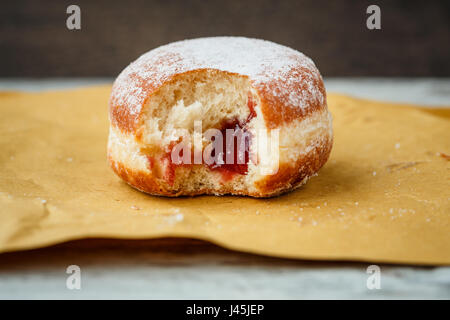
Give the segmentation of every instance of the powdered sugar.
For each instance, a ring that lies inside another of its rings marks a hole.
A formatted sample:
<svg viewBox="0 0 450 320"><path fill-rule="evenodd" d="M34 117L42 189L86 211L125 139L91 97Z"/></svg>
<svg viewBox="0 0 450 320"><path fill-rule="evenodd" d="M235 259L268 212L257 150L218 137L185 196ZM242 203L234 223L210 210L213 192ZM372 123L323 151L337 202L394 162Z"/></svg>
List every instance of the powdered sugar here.
<svg viewBox="0 0 450 320"><path fill-rule="evenodd" d="M269 41L240 37L215 37L211 38L202 38L171 43L152 50L143 55L123 70L116 80L114 84L110 102L112 106L127 108L127 112L132 116L139 114L147 96L176 74L201 69L214 69L248 76L253 86L261 91L283 103L286 107L303 109L312 104L323 104L325 97L317 84L321 81L321 77L312 60L296 50Z"/></svg>

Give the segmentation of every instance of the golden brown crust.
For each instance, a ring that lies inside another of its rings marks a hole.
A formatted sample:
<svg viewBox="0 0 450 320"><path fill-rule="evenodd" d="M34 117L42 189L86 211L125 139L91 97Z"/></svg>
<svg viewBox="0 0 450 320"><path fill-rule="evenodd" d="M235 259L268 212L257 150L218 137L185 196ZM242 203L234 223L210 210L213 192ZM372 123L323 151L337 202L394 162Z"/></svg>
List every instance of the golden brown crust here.
<svg viewBox="0 0 450 320"><path fill-rule="evenodd" d="M277 128L286 125L295 120L301 120L316 112L319 112L327 108L326 101L326 93L323 81L321 77L313 80L314 84L313 84L323 95L324 99L322 103L318 100L311 100L309 104L304 108L292 108L283 101L281 101L275 96L272 93L276 87L283 84L279 82L280 80L273 80L267 83L265 87L259 88L254 88L257 90L261 103L260 107L267 127L271 129ZM308 75L309 71L301 67L293 68L290 73L298 75L296 76L304 77ZM307 89L307 84L305 83L296 83L293 88L294 92L299 92Z"/></svg>
<svg viewBox="0 0 450 320"><path fill-rule="evenodd" d="M327 144L316 148L306 155L297 160L294 165L286 164L282 164L276 174L267 176L256 184L258 189L258 192L242 192L234 190L225 186L221 190L200 189L195 192L187 192L183 190L173 190L165 188L165 183L159 183L155 177L150 173L145 171L132 169L128 168L123 164L114 160L108 155L108 159L110 166L117 175L131 186L143 192L153 195L157 195L170 197L185 196L193 196L205 194L224 195L228 194L249 196L262 198L279 195L294 189L302 185L306 180L317 172L326 162L330 154L332 146L331 140Z"/></svg>
<svg viewBox="0 0 450 320"><path fill-rule="evenodd" d="M256 185L261 194L273 195L278 190L282 193L292 190L306 182L305 180L312 176L325 164L329 157L332 147L332 140L325 145L317 147L305 156L298 159L296 163L292 166L288 164L281 165L277 173L278 174L268 176L264 179L257 182Z"/></svg>

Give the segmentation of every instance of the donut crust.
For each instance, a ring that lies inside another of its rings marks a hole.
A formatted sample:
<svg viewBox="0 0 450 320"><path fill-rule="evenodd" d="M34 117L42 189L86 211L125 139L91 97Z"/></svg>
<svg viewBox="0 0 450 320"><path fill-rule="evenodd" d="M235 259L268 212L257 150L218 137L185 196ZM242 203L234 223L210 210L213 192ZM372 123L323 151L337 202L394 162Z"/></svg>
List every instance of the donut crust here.
<svg viewBox="0 0 450 320"><path fill-rule="evenodd" d="M256 181L253 190L237 190L225 185L218 189L201 188L194 191L175 190L154 176L151 171L140 168L135 168L115 158L110 146L108 150L108 162L115 173L126 182L138 190L154 195L174 197L182 195L192 196L204 194L222 195L226 194L245 195L255 197L271 197L295 189L303 184L325 164L330 154L333 141L331 123L326 101L326 93L322 77L312 61L307 57L295 50L269 42L255 39L218 37L189 40L167 45L151 51L142 56L123 71L115 81L109 102L109 109L111 128L142 142L139 129L144 113L144 105L164 86L176 81L180 78L189 74L204 72L219 72L247 77L253 89L259 97L259 107L267 129L283 129L309 119L314 115L323 114L323 121L329 121L327 132L323 133L317 143L294 161L281 161L277 173ZM239 41L238 45L249 42L249 46L275 47L276 55L289 58L289 66L279 71L272 69L270 64L262 65L259 70L254 70L239 72L222 60L223 65L215 65L209 61L195 61L196 57L191 51L195 46L195 41L218 41L225 46L227 42ZM296 98L296 93L300 98Z"/></svg>

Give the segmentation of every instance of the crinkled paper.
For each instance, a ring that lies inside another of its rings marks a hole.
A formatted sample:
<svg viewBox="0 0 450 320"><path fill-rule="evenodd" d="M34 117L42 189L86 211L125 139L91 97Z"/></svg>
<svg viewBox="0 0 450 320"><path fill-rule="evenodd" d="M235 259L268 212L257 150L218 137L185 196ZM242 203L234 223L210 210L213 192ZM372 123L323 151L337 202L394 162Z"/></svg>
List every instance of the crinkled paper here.
<svg viewBox="0 0 450 320"><path fill-rule="evenodd" d="M450 161L450 109L439 110L380 103L330 94L327 102L334 118L335 141L329 162L306 185L291 193L270 199L258 199L228 196L222 197L211 196L172 198L150 196L133 189L113 174L106 162L106 144L109 124L107 107L110 85L67 91L34 93L0 92L0 252L42 247L69 240L90 237L128 238L186 237L206 240L234 250L281 257L328 260L351 260L416 264L450 264Z"/></svg>

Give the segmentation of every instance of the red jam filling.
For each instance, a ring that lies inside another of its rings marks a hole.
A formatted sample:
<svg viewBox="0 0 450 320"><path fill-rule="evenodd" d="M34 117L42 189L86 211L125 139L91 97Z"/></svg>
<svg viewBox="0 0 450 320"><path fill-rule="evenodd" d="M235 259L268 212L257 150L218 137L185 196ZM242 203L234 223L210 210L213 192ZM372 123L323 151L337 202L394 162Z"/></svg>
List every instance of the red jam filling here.
<svg viewBox="0 0 450 320"><path fill-rule="evenodd" d="M223 181L225 182L231 180L236 174L245 175L248 173L249 152L251 136L247 133L246 126L256 115L255 106L254 101L249 93L248 100L248 106L250 113L247 119L243 123L238 121L237 119L224 121L220 127L223 139L223 148L224 156L230 153L233 155L233 159L232 163L227 163L226 156L222 160L226 163L220 164L214 163L210 165L204 164L210 168L210 170L220 172ZM186 166L186 164L176 164L171 161L171 154L175 144L174 142L169 148L170 151L165 154L161 159L163 166L166 170L163 174L163 178L171 185L173 185L175 178L175 169L179 166ZM226 137L226 129L233 129L235 133L240 129L240 133L244 139L242 143L244 143L244 163L238 163L238 158L239 154L238 150L239 146L239 140L236 134L233 137L234 141L233 146L228 145ZM152 156L147 156L149 163L149 167L153 168L155 164L155 160ZM234 150L227 150L232 147ZM180 156L183 156L181 149ZM214 151L211 156L215 156Z"/></svg>
<svg viewBox="0 0 450 320"><path fill-rule="evenodd" d="M223 151L225 155L230 154L233 156L233 161L231 163L227 163L226 155L223 159L225 163L221 164L213 164L207 166L212 170L219 171L222 175L225 181L231 180L235 174L239 174L244 175L248 173L249 149L250 145L249 136L245 134L247 133L245 126L249 120L247 119L244 124L240 124L235 118L235 120L229 121L224 122L221 127L221 132L223 137ZM235 133L239 132L243 136L244 150L244 163L238 163L239 147L239 143L237 135L231 136L234 141L231 147L228 142L227 144L226 131L227 129L232 129ZM211 156L215 156L214 152ZM230 148L234 148L231 151Z"/></svg>
<svg viewBox="0 0 450 320"><path fill-rule="evenodd" d="M255 102L254 102L252 97L250 93L248 95L248 101L247 105L250 111L250 113L246 121L247 122L248 122L252 119L257 116L255 109Z"/></svg>

